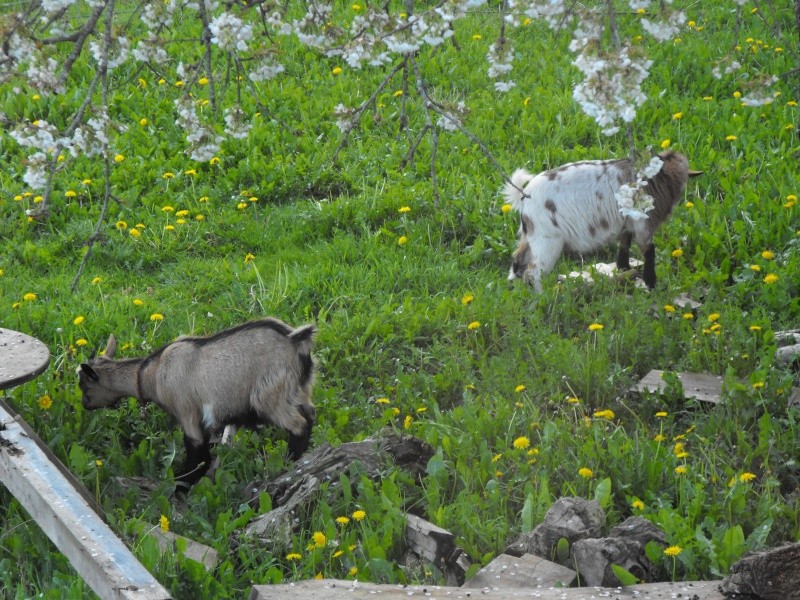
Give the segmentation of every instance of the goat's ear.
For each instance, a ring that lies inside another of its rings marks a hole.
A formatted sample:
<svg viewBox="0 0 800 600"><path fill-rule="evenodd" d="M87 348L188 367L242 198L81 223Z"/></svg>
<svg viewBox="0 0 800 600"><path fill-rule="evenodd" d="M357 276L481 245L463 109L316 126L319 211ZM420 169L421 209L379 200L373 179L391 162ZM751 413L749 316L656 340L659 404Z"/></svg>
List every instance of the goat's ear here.
<svg viewBox="0 0 800 600"><path fill-rule="evenodd" d="M99 376L92 367L85 363L80 365L80 372L86 376L93 381L99 381Z"/></svg>
<svg viewBox="0 0 800 600"><path fill-rule="evenodd" d="M697 177L703 174L703 171L698 171L689 169L688 174L689 178L692 178Z"/></svg>
<svg viewBox="0 0 800 600"><path fill-rule="evenodd" d="M109 359L113 359L117 348L117 343L114 335L112 334L109 338L105 349L102 355Z"/></svg>

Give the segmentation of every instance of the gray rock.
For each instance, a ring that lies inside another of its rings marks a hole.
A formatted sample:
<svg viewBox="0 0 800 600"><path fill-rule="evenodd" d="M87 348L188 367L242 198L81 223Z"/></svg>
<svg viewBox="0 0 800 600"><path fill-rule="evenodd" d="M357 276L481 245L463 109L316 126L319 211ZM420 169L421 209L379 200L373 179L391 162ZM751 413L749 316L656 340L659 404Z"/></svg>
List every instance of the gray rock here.
<svg viewBox="0 0 800 600"><path fill-rule="evenodd" d="M546 514L542 523L535 527L533 531L519 535L506 549L506 554L519 557L526 553L550 560L555 559L555 548L560 539L565 538L571 545L582 539L599 537L606 520L604 511L596 501L570 497L564 497L556 501Z"/></svg>
<svg viewBox="0 0 800 600"><path fill-rule="evenodd" d="M580 574L582 586L605 586L612 587L621 585L610 565L615 564L625 569L642 581L649 581L654 567L646 557L643 544L635 540L615 537L578 540L572 547L571 554L575 566Z"/></svg>

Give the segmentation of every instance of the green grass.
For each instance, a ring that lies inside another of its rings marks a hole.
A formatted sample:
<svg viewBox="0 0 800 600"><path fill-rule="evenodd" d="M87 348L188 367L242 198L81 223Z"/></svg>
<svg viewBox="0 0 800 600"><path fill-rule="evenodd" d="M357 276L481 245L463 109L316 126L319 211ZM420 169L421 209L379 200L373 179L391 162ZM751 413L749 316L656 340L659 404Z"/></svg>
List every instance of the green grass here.
<svg viewBox="0 0 800 600"><path fill-rule="evenodd" d="M687 9L698 27L683 30L680 41L650 48L654 64L634 130L638 144L657 148L666 139L706 175L690 182L683 203L656 236L659 286L652 292L608 281L558 283L555 275L579 268L579 257L563 257L540 295L505 281L518 223L500 208L501 175L464 134L441 134L437 155L438 207L430 179L430 138L421 143L414 162L400 170L409 142L399 129L400 81L391 83L351 138L335 165L329 161L341 137L330 115L336 104L359 105L383 77L374 70L330 72L338 63L282 40L288 73L259 88L262 102L294 132L262 114L247 141L227 141L216 165L193 163L183 153L182 133L173 125L175 88L147 74L119 74L113 116L128 127L113 147L126 158L111 170L115 201L75 293L69 289L101 208L102 161L68 158L56 178L51 218L30 223L23 212L36 204L22 182L21 149L7 137L1 140L6 167L0 174L0 324L42 338L53 354L48 372L5 396L98 499L116 531L176 597L242 597L251 585L321 576L397 582L442 582L437 569L402 566L403 515L410 510L452 531L473 562L482 566L503 550L512 536L535 526L558 496L579 495L603 501L610 527L637 513L658 524L682 551L676 558L657 556L664 578L716 578L745 551L800 540L798 414L785 408L796 374L774 364L775 331L799 326L800 208L786 198L800 193L797 92L782 78L772 105L743 108L733 79L714 80L710 63L738 43L740 60L779 75L796 65L795 23L789 7L752 14L748 4L736 40L726 3L705 3ZM272 430L238 433L233 447L220 449L221 465L214 480L204 479L181 505L168 500L173 464L182 461L181 435L160 409L128 402L116 411L86 412L81 406L74 369L114 332L123 356L143 355L185 333L205 334L264 315L318 324L315 445L363 439L388 426L421 437L437 449L421 484L391 468L378 483L354 470L307 514L288 549L238 538L240 529L270 505L265 496L258 511L243 504L249 484L283 470L286 435ZM508 172L522 165L534 171L574 160L624 156L625 136L605 138L570 98L576 75L565 39L536 24L516 35L518 87L501 97L491 92L484 57L498 24L481 16L457 22L460 51L449 45L419 59L437 100L465 101L472 111L466 121ZM79 598L91 592L8 492L0 488L0 598ZM714 408L683 400L674 378L666 397L625 395L625 389L653 369L714 372L724 378L727 402ZM33 90L3 87L0 108L11 120L41 118L62 125L81 100L79 91L33 100ZM174 531L218 549L221 563L212 575L185 558L160 554L151 539L139 535L164 515ZM124 486L119 479L136 475L162 483L152 494ZM666 309L682 291L704 304L695 313ZM417 133L424 123L418 99L408 94L411 127ZM586 260L614 260L613 248Z"/></svg>

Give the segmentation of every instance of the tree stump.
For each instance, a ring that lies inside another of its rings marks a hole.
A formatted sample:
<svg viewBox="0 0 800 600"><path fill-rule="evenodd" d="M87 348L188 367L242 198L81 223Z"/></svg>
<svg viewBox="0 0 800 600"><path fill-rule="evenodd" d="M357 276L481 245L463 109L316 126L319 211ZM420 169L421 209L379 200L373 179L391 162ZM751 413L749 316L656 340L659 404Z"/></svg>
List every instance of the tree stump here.
<svg viewBox="0 0 800 600"><path fill-rule="evenodd" d="M429 444L416 438L386 430L375 436L362 441L345 443L335 448L327 444L323 444L297 461L293 469L276 478L249 486L251 492L250 505L256 507L261 492L268 493L272 501L273 510L258 517L247 526L244 533L269 543L288 546L296 526L296 516L313 504L323 483L329 483L332 489L339 485L339 477L357 465L361 472L373 479L380 479L388 465L398 466L421 478L434 451Z"/></svg>
<svg viewBox="0 0 800 600"><path fill-rule="evenodd" d="M731 575L720 584L720 590L727 598L753 598L759 600L785 600L800 598L800 543L795 543L755 553L748 553L731 567Z"/></svg>

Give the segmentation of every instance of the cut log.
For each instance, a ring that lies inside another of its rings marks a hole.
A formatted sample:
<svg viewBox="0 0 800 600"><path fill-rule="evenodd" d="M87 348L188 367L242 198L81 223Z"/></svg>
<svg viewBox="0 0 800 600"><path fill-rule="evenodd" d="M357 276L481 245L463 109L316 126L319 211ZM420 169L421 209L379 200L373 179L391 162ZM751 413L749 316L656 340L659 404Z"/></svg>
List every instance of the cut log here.
<svg viewBox="0 0 800 600"><path fill-rule="evenodd" d="M469 561L461 548L456 545L455 538L452 533L425 520L413 514L408 514L406 526L406 543L411 551L433 564L445 575L447 585L457 586L464 583L466 572L470 565Z"/></svg>
<svg viewBox="0 0 800 600"><path fill-rule="evenodd" d="M435 586L374 584L342 580L311 580L278 585L255 585L251 590L249 600L306 600L310 598L329 600L408 600L417 598L427 600L476 600L487 598L502 600L510 599L565 600L593 600L604 598L615 600L727 600L718 590L719 582L689 582L646 584L617 588L612 587L570 588L556 588L548 586L534 586L530 588L497 588L473 589Z"/></svg>
<svg viewBox="0 0 800 600"><path fill-rule="evenodd" d="M244 534L274 544L289 545L292 533L298 525L295 518L300 508L305 512L316 500L322 483L329 483L329 493L334 493L341 474L347 473L355 464L359 465L359 472L377 480L382 477L387 466L394 465L405 469L420 479L434 451L430 445L416 438L387 430L374 437L358 442L345 443L335 448L326 443L301 458L290 471L274 479L248 486L250 493L249 503L254 508L258 506L260 493L265 492L271 497L273 510L256 518L246 528Z"/></svg>
<svg viewBox="0 0 800 600"><path fill-rule="evenodd" d="M761 552L747 554L731 567L731 575L723 580L719 589L729 598L746 598L750 596L762 600L788 600L800 597L800 543L794 543Z"/></svg>
<svg viewBox="0 0 800 600"><path fill-rule="evenodd" d="M532 589L547 588L559 586L568 587L573 584L577 576L576 572L571 569L530 554L517 557L506 554L501 554L484 567L472 578L465 583L461 588L484 589Z"/></svg>

